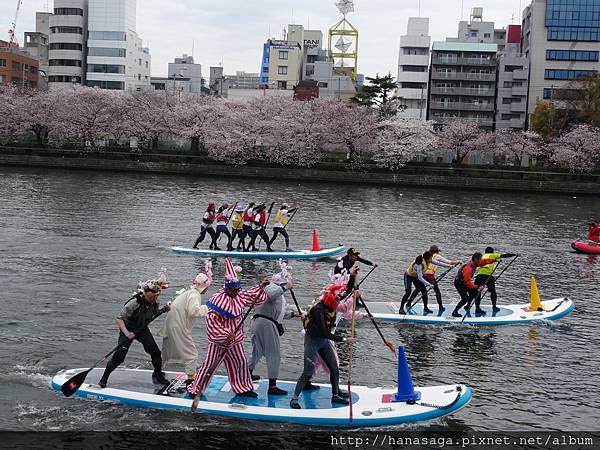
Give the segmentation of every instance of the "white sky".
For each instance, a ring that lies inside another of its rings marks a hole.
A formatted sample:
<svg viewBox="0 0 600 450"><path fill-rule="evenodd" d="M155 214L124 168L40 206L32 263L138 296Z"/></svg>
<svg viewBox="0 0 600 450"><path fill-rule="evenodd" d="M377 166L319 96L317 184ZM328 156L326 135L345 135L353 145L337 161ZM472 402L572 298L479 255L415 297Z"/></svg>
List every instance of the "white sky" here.
<svg viewBox="0 0 600 450"><path fill-rule="evenodd" d="M183 53L191 53L194 40L194 61L203 65L203 75L208 78L208 67L223 62L226 74L233 74L237 69L256 73L259 69L262 53L262 46L270 31L271 37L281 37L281 30L291 22L315 29L321 29L326 37L327 30L341 18L332 0L222 0L137 0L137 32L152 51L152 76L167 76L167 63ZM397 75L399 37L406 33L407 17L418 16L418 0L355 0L355 11L347 17L359 31L359 72L371 77L376 73ZM430 18L430 34L433 40L444 40L446 36L456 36L463 3L463 16L467 21L471 7L480 6L484 8L484 20L496 22L496 27L500 28L512 23L519 23L520 10L528 4L529 0L421 0L421 16ZM44 11L47 4L52 10L53 0L23 0L17 27L18 39L22 43L24 31L35 31L35 11ZM7 40L9 26L13 19L17 0L0 0L0 39Z"/></svg>

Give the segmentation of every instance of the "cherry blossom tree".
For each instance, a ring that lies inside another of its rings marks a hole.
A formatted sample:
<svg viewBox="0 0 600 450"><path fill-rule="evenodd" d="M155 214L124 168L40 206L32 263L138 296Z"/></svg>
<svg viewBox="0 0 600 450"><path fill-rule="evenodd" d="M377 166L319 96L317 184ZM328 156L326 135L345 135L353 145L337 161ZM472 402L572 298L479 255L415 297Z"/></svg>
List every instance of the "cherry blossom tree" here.
<svg viewBox="0 0 600 450"><path fill-rule="evenodd" d="M534 157L540 152L541 138L536 132L508 129L501 129L496 132L496 141L495 154L504 158L510 159L514 165L520 166L525 157Z"/></svg>
<svg viewBox="0 0 600 450"><path fill-rule="evenodd" d="M125 96L124 101L124 107L123 120L125 120L130 137L134 137L138 139L144 149L158 150L159 139L164 136L168 136L172 134L173 115L177 101L176 97L165 92L153 91L148 92L143 92Z"/></svg>
<svg viewBox="0 0 600 450"><path fill-rule="evenodd" d="M566 166L573 172L589 173L595 169L600 163L600 129L587 125L576 125L549 144L548 149L550 152L552 161L561 166Z"/></svg>
<svg viewBox="0 0 600 450"><path fill-rule="evenodd" d="M437 138L434 132L432 121L425 121L395 117L391 119L381 122L377 131L373 156L374 161L381 167L385 167L392 170L396 170L406 165L406 163L418 156L427 156L437 143Z"/></svg>
<svg viewBox="0 0 600 450"><path fill-rule="evenodd" d="M173 106L173 112L170 117L171 121L170 128L175 136L184 138L190 140L190 149L194 152L199 152L206 147L206 142L212 133L216 122L224 112L222 105L222 100L214 97L202 95L203 96L185 96L177 99Z"/></svg>
<svg viewBox="0 0 600 450"><path fill-rule="evenodd" d="M19 136L23 134L24 127L21 121L23 107L27 104L23 100L18 90L13 85L0 85L0 97L2 100L2 104L0 108L0 143L6 143L14 139L18 139Z"/></svg>
<svg viewBox="0 0 600 450"><path fill-rule="evenodd" d="M475 122L458 118L446 122L438 133L438 141L439 147L453 152L456 164L460 166L466 162L469 155L476 152L483 153L493 148L494 136L493 134L482 129Z"/></svg>

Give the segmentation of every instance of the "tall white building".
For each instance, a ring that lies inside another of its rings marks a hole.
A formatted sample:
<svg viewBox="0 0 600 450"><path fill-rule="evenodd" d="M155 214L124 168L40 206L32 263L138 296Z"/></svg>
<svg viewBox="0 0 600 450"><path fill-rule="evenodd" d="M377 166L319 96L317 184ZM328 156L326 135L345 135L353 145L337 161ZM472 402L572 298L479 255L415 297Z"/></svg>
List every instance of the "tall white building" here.
<svg viewBox="0 0 600 450"><path fill-rule="evenodd" d="M400 47L398 63L397 94L401 103L405 108L401 115L408 118L417 118L425 120L427 107L430 51L431 38L429 34L429 18L411 17L408 19L407 34L400 37Z"/></svg>
<svg viewBox="0 0 600 450"><path fill-rule="evenodd" d="M50 87L67 86L71 84L83 84L85 80L86 62L85 58L87 26L88 0L54 0L54 12L49 18L49 24L48 81Z"/></svg>
<svg viewBox="0 0 600 450"><path fill-rule="evenodd" d="M148 49L143 47L141 38L138 37L136 30L136 0L89 0L88 16L87 66L86 79L86 86L134 92L149 89L150 85L151 58Z"/></svg>

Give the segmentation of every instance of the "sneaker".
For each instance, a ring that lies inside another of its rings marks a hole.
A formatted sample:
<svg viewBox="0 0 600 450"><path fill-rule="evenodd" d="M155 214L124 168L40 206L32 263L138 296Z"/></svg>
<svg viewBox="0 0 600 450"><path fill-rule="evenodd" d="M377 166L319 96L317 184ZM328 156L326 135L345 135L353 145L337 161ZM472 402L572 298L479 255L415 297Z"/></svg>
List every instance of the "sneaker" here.
<svg viewBox="0 0 600 450"><path fill-rule="evenodd" d="M251 374L251 377L252 381L257 381L261 379L261 377L259 375Z"/></svg>
<svg viewBox="0 0 600 450"><path fill-rule="evenodd" d="M107 384L107 379L102 378L98 383L98 386L102 388L106 388Z"/></svg>
<svg viewBox="0 0 600 450"><path fill-rule="evenodd" d="M286 248L286 250L284 251L289 252L293 252L294 250L290 248Z"/></svg>
<svg viewBox="0 0 600 450"><path fill-rule="evenodd" d="M477 309L476 308L475 313L481 315L485 315L488 313L482 309Z"/></svg>
<svg viewBox="0 0 600 450"><path fill-rule="evenodd" d="M298 399L291 399L290 402L290 408L295 409L301 409L301 405L300 407Z"/></svg>
<svg viewBox="0 0 600 450"><path fill-rule="evenodd" d="M452 313L452 317L462 317L462 316L458 311L454 310Z"/></svg>
<svg viewBox="0 0 600 450"><path fill-rule="evenodd" d="M334 395L333 397L332 395L331 402L334 404L348 405L349 403L349 401L347 399L343 398L339 395Z"/></svg>
<svg viewBox="0 0 600 450"><path fill-rule="evenodd" d="M340 389L338 393L339 396L343 398L349 398L349 393L346 391L344 391Z"/></svg>
<svg viewBox="0 0 600 450"><path fill-rule="evenodd" d="M445 311L445 307L441 306L439 306L438 309L438 311L443 312Z"/></svg>
<svg viewBox="0 0 600 450"><path fill-rule="evenodd" d="M428 314L433 313L433 311L428 308L424 308L423 312Z"/></svg>
<svg viewBox="0 0 600 450"><path fill-rule="evenodd" d="M250 391L243 392L235 395L237 395L237 396L253 398L257 398L258 396L258 394L253 390L248 390Z"/></svg>
<svg viewBox="0 0 600 450"><path fill-rule="evenodd" d="M227 251L230 252L234 251L234 248L232 247L227 247Z"/></svg>
<svg viewBox="0 0 600 450"><path fill-rule="evenodd" d="M221 247L220 249L219 247L215 245L214 248L215 251L221 251Z"/></svg>
<svg viewBox="0 0 600 450"><path fill-rule="evenodd" d="M277 387L277 386L273 386L268 388L268 395L277 395L284 396L288 394L288 392Z"/></svg>
<svg viewBox="0 0 600 450"><path fill-rule="evenodd" d="M193 249L197 249L199 248L195 245L191 248Z"/></svg>
<svg viewBox="0 0 600 450"><path fill-rule="evenodd" d="M274 250L270 247L268 247L267 250L269 252L274 252Z"/></svg>
<svg viewBox="0 0 600 450"><path fill-rule="evenodd" d="M307 383L306 383L303 389L303 391L312 391L320 389L320 386L315 385L310 382L309 382Z"/></svg>
<svg viewBox="0 0 600 450"><path fill-rule="evenodd" d="M494 313L496 313L500 311L501 309L497 307L493 307L492 309Z"/></svg>
<svg viewBox="0 0 600 450"><path fill-rule="evenodd" d="M404 308L400 308L398 312L399 314L404 315L407 313L405 311Z"/></svg>
<svg viewBox="0 0 600 450"><path fill-rule="evenodd" d="M154 374L152 376L152 380L154 384L170 385L170 381L166 379L164 372L160 372L162 373Z"/></svg>

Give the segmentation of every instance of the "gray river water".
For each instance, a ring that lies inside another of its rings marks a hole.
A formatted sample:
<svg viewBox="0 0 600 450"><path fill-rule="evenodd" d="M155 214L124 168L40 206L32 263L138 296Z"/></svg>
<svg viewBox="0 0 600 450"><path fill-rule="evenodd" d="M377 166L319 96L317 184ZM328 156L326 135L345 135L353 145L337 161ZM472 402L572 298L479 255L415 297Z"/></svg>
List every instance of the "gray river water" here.
<svg viewBox="0 0 600 450"><path fill-rule="evenodd" d="M405 344L415 385L464 382L473 388L471 405L451 417L406 427L417 430L594 430L600 422L598 331L600 260L571 252L569 240L581 236L589 219L600 217L600 200L589 197L367 187L184 177L143 174L120 174L0 167L0 430L194 430L198 429L281 430L295 427L157 410L138 409L112 403L64 397L50 389L49 380L60 369L91 364L116 345L114 317L137 284L166 266L174 289L189 284L202 259L169 252L170 244L192 244L199 228L199 219L208 201L285 200L301 208L289 227L294 248L310 247L312 227L318 229L322 247L342 243L359 247L363 256L381 265L363 286L366 301L400 300L402 292L402 274L410 260L436 242L446 256L463 259L487 246L522 255L498 284L500 304L528 302L529 277L536 274L543 299L569 295L578 304L572 314L552 324L492 327L381 324L387 339ZM358 326L352 382L367 385L392 385L395 379L395 362L369 322ZM334 263L330 262L292 262L299 302L307 304L328 281L327 274ZM281 379L296 380L301 370L302 341L299 322L287 321L287 333L282 337L283 357ZM255 281L246 272L273 273L275 262L243 261L245 286ZM150 367L149 359L135 343L125 362L130 367ZM199 322L194 334L202 358L206 349L204 324ZM449 281L441 285L447 302L458 299ZM216 280L223 280L224 260L214 262ZM342 380L346 379L347 364L342 360ZM264 365L257 371L265 376Z"/></svg>

